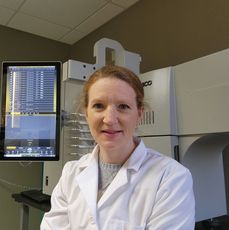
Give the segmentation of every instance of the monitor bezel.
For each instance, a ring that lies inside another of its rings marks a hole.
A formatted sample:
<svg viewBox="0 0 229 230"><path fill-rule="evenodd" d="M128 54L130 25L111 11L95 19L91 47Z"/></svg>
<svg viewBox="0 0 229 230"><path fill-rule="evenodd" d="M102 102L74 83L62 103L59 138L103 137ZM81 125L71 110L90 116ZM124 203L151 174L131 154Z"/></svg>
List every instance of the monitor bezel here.
<svg viewBox="0 0 229 230"><path fill-rule="evenodd" d="M0 128L1 141L0 146L0 161L10 161L25 162L30 161L28 162L36 161L34 162L53 161L58 161L60 158L60 140L61 118L61 104L60 106L61 98L61 83L62 67L62 63L59 61L3 61L2 64L1 79L0 84L1 88L0 109L0 117L1 115ZM5 119L6 113L5 115L6 97L7 72L9 66L12 66L48 66L55 66L56 70L57 70L56 89L56 131L55 138L56 136L55 149L55 153L56 153L54 157L49 156L47 157L33 157L29 156L23 157L9 157L4 155L4 149L5 131L4 133L5 125ZM3 120L1 119L4 118Z"/></svg>

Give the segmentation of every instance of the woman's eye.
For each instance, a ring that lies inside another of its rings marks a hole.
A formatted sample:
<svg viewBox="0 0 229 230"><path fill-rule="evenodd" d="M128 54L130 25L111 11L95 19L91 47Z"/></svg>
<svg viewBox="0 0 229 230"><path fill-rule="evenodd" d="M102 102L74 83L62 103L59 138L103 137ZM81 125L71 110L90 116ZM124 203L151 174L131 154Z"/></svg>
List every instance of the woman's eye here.
<svg viewBox="0 0 229 230"><path fill-rule="evenodd" d="M121 104L117 107L121 110L125 110L131 108L126 104Z"/></svg>
<svg viewBox="0 0 229 230"><path fill-rule="evenodd" d="M93 108L98 109L98 110L103 108L104 107L103 104L99 103L97 103L93 105Z"/></svg>

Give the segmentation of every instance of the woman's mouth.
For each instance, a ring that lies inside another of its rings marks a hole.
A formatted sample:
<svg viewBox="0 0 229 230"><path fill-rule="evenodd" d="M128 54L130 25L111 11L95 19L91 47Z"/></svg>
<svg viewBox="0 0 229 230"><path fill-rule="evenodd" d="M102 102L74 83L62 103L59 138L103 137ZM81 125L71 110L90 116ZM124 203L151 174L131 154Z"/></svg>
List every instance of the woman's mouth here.
<svg viewBox="0 0 229 230"><path fill-rule="evenodd" d="M102 133L109 135L113 135L118 134L122 132L122 130L102 130Z"/></svg>

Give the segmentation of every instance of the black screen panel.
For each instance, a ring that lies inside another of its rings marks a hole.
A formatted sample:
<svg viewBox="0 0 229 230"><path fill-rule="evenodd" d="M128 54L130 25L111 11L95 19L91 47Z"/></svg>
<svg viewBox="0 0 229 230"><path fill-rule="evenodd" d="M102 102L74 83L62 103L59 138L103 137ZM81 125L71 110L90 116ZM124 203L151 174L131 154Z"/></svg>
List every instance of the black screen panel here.
<svg viewBox="0 0 229 230"><path fill-rule="evenodd" d="M61 66L61 62L4 62L2 66L1 93L1 135L0 156L0 160L36 161L53 160L59 160L59 146L60 124L60 88Z"/></svg>

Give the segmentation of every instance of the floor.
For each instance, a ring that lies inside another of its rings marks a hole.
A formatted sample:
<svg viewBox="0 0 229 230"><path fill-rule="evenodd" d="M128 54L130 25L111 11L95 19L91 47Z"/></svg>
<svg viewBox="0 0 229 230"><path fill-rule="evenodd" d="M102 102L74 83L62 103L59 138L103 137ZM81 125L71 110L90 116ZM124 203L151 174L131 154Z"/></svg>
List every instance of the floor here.
<svg viewBox="0 0 229 230"><path fill-rule="evenodd" d="M196 223L195 230L229 230L229 216L220 216L222 217L218 217L210 220L207 220Z"/></svg>

